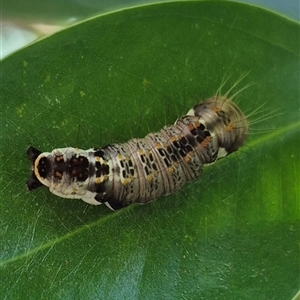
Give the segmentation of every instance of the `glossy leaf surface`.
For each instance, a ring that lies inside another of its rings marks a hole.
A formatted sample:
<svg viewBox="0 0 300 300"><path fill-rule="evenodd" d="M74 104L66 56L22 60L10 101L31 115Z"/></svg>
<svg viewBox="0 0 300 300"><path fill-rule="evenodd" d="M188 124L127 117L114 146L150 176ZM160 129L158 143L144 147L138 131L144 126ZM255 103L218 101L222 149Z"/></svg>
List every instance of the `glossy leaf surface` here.
<svg viewBox="0 0 300 300"><path fill-rule="evenodd" d="M299 25L272 13L254 7L227 2L208 1L161 4L121 11L92 19L40 41L6 58L1 64L1 237L1 295L8 299L50 298L89 299L291 299L299 288L299 181L300 158L299 148ZM143 136L173 122L201 100L214 94L225 78L229 78L223 88L224 93L244 74L249 73L231 94L249 84L255 83L236 97L239 106L248 114L258 109L258 114L248 117L252 124L251 133L245 146L237 153L206 168L201 178L188 185L179 192L144 206L134 205L117 212L111 212L105 207L89 206L83 202L61 199L42 189L27 194L24 183L29 175L29 162L26 157L26 148L31 144L45 151L58 147L73 146L86 149ZM254 124L261 117L262 122Z"/></svg>

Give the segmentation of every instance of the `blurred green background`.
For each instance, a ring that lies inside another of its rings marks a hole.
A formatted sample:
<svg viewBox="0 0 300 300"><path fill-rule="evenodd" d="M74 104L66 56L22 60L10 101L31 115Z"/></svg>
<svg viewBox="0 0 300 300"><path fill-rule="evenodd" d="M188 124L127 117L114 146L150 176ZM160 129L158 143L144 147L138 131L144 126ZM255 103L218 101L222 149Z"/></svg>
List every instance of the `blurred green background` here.
<svg viewBox="0 0 300 300"><path fill-rule="evenodd" d="M109 1L97 0L54 0L50 1L38 0L21 1L17 0L5 1L1 1L1 46L0 59L14 51L37 39L55 32L91 17L104 13L124 8L140 5L163 2L171 2L166 0L159 0L155 1L151 0L113 0ZM236 2L246 3L259 6L284 15L295 20L299 20L299 0L237 0Z"/></svg>

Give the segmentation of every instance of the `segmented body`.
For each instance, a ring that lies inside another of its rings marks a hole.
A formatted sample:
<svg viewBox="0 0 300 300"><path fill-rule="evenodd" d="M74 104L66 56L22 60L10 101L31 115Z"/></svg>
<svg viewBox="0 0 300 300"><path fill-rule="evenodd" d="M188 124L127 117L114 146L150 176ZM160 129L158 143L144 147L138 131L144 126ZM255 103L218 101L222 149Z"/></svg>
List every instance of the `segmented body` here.
<svg viewBox="0 0 300 300"><path fill-rule="evenodd" d="M52 193L65 198L79 198L91 204L98 205L104 203L113 210L118 209L135 202L146 203L162 195L166 195L174 192L187 182L197 178L202 171L204 165L209 164L237 150L245 141L248 131L248 123L246 118L238 107L230 100L221 96L215 96L197 105L184 116L177 119L174 125L166 126L158 132L149 134L143 139L132 139L123 144L116 144L94 149L82 150L70 147L66 148L56 149L49 153L43 153L32 147L28 149L27 154L33 164L31 177L26 184L30 191L42 185L47 186Z"/></svg>

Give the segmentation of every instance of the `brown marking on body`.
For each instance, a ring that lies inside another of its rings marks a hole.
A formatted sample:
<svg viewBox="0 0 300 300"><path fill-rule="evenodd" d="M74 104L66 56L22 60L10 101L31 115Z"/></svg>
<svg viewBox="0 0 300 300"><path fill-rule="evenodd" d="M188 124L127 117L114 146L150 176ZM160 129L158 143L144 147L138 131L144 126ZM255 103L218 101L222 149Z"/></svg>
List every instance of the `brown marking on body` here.
<svg viewBox="0 0 300 300"><path fill-rule="evenodd" d="M203 140L200 144L202 145L200 146L207 147L208 143L206 140Z"/></svg>
<svg viewBox="0 0 300 300"><path fill-rule="evenodd" d="M174 172L174 168L173 167L169 167L168 169L169 173L173 174Z"/></svg>
<svg viewBox="0 0 300 300"><path fill-rule="evenodd" d="M188 126L189 131L191 131L195 128L193 124L191 122Z"/></svg>
<svg viewBox="0 0 300 300"><path fill-rule="evenodd" d="M101 178L99 178L99 177L95 179L95 184L101 184L102 181Z"/></svg>
<svg viewBox="0 0 300 300"><path fill-rule="evenodd" d="M221 109L218 107L214 106L212 109L213 112L218 113Z"/></svg>
<svg viewBox="0 0 300 300"><path fill-rule="evenodd" d="M150 182L154 181L153 180L153 177L150 175L147 176L147 181Z"/></svg>
<svg viewBox="0 0 300 300"><path fill-rule="evenodd" d="M226 127L226 130L229 132L231 132L233 128L231 121Z"/></svg>
<svg viewBox="0 0 300 300"><path fill-rule="evenodd" d="M189 163L191 160L189 156L185 156L184 158L185 162Z"/></svg>
<svg viewBox="0 0 300 300"><path fill-rule="evenodd" d="M179 163L177 162L173 162L173 166L177 168L179 165Z"/></svg>
<svg viewBox="0 0 300 300"><path fill-rule="evenodd" d="M195 155L195 151L189 151L188 154L193 157Z"/></svg>
<svg viewBox="0 0 300 300"><path fill-rule="evenodd" d="M62 173L58 171L55 172L55 177L57 178L62 179Z"/></svg>

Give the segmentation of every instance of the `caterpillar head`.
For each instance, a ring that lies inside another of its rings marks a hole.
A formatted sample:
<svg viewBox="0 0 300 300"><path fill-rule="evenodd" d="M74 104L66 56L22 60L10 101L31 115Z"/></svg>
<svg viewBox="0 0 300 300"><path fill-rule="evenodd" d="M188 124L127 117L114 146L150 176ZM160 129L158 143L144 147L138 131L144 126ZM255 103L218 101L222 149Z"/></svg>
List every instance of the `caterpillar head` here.
<svg viewBox="0 0 300 300"><path fill-rule="evenodd" d="M47 186L48 187L50 186L50 182L47 178L50 173L51 165L48 160L47 155L48 153L43 153L39 150L31 146L27 149L27 155L32 164L31 167L32 172L31 173L30 177L26 183L27 187L29 191L33 190L43 185Z"/></svg>
<svg viewBox="0 0 300 300"><path fill-rule="evenodd" d="M41 186L45 186L48 187L50 192L58 196L65 198L78 199L82 198L83 200L87 199L89 203L93 202L93 204L100 204L94 198L94 193L89 193L88 189L90 178L90 173L93 173L95 169L93 165L90 169L89 156L89 152L76 148L69 147L65 148L59 148L55 149L50 152L43 152L31 146L27 151L27 155L31 163L31 169L32 171L29 179L26 184L29 191L36 189Z"/></svg>

